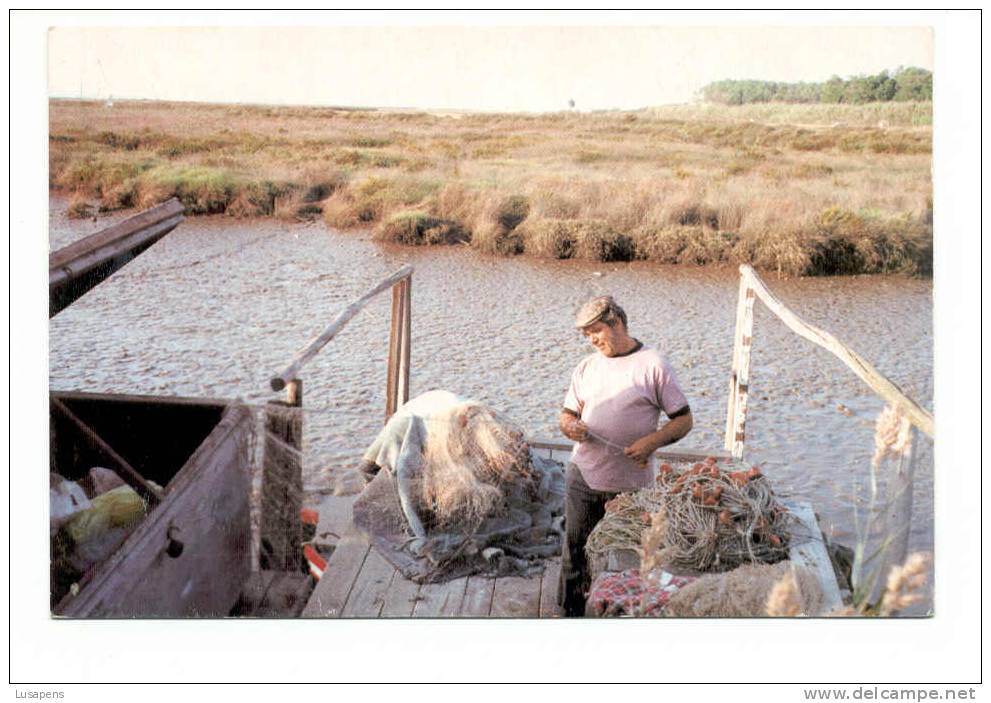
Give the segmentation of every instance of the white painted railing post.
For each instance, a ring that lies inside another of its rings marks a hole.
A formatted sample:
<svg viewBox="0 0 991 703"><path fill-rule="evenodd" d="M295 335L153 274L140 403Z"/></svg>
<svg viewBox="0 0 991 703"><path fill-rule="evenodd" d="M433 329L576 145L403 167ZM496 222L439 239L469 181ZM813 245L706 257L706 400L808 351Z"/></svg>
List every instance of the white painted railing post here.
<svg viewBox="0 0 991 703"><path fill-rule="evenodd" d="M727 412L727 419L724 448L736 459L741 459L743 454L748 397L753 325L753 313L755 294L746 271L741 271L734 340L734 346Z"/></svg>

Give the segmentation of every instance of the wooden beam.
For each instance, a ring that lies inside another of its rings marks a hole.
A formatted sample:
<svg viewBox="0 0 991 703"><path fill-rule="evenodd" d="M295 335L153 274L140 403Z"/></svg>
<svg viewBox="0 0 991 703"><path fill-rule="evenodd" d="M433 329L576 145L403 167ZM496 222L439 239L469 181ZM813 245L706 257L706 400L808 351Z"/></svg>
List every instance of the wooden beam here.
<svg viewBox="0 0 991 703"><path fill-rule="evenodd" d="M175 198L166 203L147 210L110 227L83 238L51 254L49 260L49 276L50 318L56 314L122 267L172 230L183 220L184 206Z"/></svg>
<svg viewBox="0 0 991 703"><path fill-rule="evenodd" d="M789 550L789 560L795 564L809 569L819 581L823 596L821 613L807 613L811 616L825 615L839 608L843 605L835 570L825 546L825 542L817 520L810 504L806 502L786 502L785 504L795 518L801 522L810 538L804 541L797 540Z"/></svg>
<svg viewBox="0 0 991 703"><path fill-rule="evenodd" d="M287 388L287 402L269 401L266 412L261 494L260 539L260 564L263 569L298 571L302 562L302 527L300 515L303 493L302 470L302 438L303 434L302 397L302 381L294 378Z"/></svg>
<svg viewBox="0 0 991 703"><path fill-rule="evenodd" d="M900 388L877 370L874 366L831 334L805 322L773 295L751 266L745 264L740 267L742 288L743 280L751 287L764 304L795 333L834 354L883 399L901 410L913 425L930 437L934 437L934 419L932 414L902 392Z"/></svg>
<svg viewBox="0 0 991 703"><path fill-rule="evenodd" d="M57 398L50 396L50 404L60 415L71 423L84 441L97 451L102 454L117 474L152 506L156 505L164 499L164 493L153 486L91 428L78 417L63 403Z"/></svg>
<svg viewBox="0 0 991 703"><path fill-rule="evenodd" d="M753 327L753 309L755 296L746 276L741 276L738 295L736 320L734 332L734 345L729 388L724 448L736 459L742 459L745 437L745 427L748 402L749 380Z"/></svg>
<svg viewBox="0 0 991 703"><path fill-rule="evenodd" d="M376 296L412 274L413 266L406 265L381 281L362 296L349 304L321 334L316 337L303 349L296 354L291 362L285 369L270 380L272 390L281 391L291 379L298 377L303 366L315 356L342 328Z"/></svg>

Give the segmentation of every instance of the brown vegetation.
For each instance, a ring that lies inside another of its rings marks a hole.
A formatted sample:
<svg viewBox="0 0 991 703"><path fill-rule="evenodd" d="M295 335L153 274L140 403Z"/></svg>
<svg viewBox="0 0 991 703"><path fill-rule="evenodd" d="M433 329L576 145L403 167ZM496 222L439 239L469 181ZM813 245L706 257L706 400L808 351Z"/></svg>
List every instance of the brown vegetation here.
<svg viewBox="0 0 991 703"><path fill-rule="evenodd" d="M322 218L336 228L375 228L378 236L414 243L465 241L486 252L606 261L644 259L667 263L749 262L759 268L795 274L929 271L931 259L931 134L925 105L677 107L615 113L495 114L446 115L311 108L152 103L51 101L49 142L50 186L109 209L149 206L173 196L181 198L190 214L224 213L240 217Z"/></svg>

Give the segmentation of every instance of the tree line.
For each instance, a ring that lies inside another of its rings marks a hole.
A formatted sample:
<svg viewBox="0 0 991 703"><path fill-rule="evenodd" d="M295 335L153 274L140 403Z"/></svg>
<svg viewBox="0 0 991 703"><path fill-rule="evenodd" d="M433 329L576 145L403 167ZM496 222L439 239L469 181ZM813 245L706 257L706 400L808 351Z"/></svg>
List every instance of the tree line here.
<svg viewBox="0 0 991 703"><path fill-rule="evenodd" d="M847 103L856 104L872 102L905 101L932 101L932 72L921 68L913 67L900 67L893 72L883 71L874 75L858 75L844 79L835 75L825 82L801 82L793 83L751 80L724 80L710 83L703 87L701 93L704 101L730 105L772 102L799 103Z"/></svg>

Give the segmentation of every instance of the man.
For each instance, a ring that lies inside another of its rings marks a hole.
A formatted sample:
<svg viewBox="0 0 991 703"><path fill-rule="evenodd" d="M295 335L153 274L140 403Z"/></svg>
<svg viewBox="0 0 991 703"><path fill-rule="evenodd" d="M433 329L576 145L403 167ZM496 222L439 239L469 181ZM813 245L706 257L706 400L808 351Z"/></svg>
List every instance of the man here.
<svg viewBox="0 0 991 703"><path fill-rule="evenodd" d="M633 491L652 484L654 478L647 461L655 450L678 441L692 429L693 419L687 400L678 385L671 366L656 350L646 347L628 334L626 313L609 295L591 299L578 312L575 325L598 351L577 364L558 421L563 434L577 443L566 470L565 543L563 551L560 600L567 617L583 616L589 577L584 548L589 534L605 512L605 503L621 492ZM659 415L663 409L669 420L658 429Z"/></svg>

